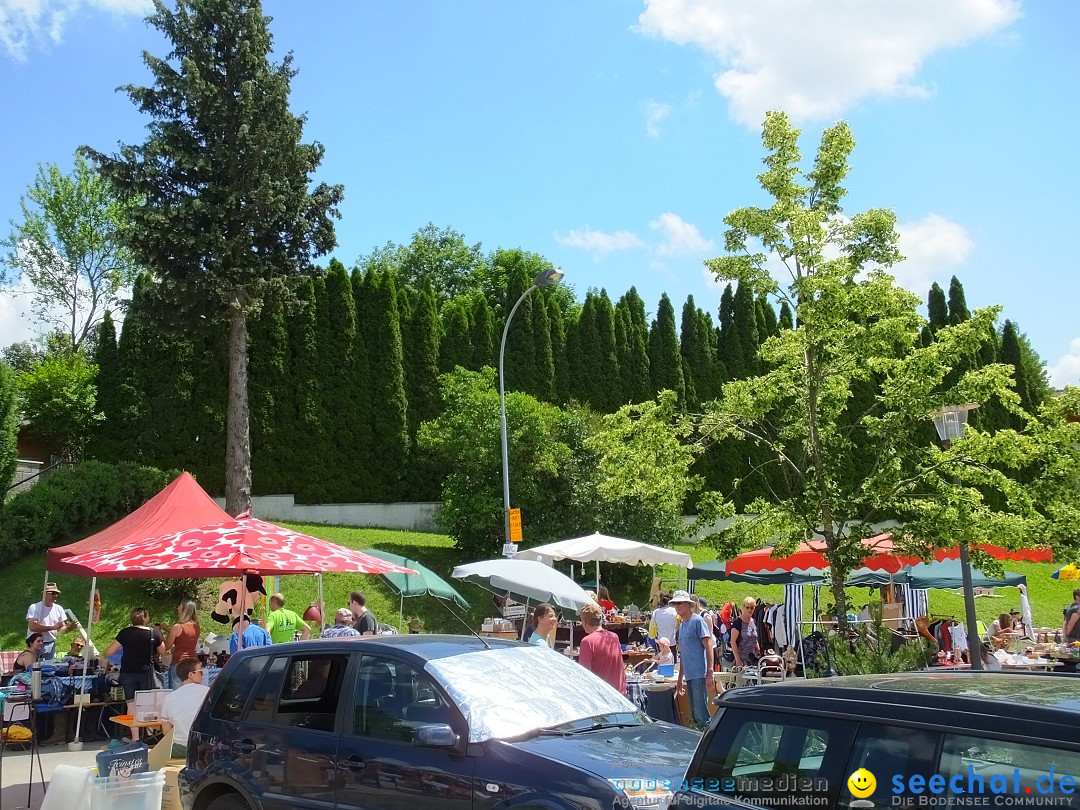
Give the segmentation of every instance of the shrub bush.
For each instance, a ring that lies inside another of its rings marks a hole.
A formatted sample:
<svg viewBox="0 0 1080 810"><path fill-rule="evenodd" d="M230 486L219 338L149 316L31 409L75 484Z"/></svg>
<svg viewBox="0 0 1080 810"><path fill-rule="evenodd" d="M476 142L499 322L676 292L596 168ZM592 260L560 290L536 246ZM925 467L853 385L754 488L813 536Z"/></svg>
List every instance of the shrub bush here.
<svg viewBox="0 0 1080 810"><path fill-rule="evenodd" d="M75 542L125 516L148 500L178 475L177 471L165 471L128 462L111 464L95 461L87 461L75 467L60 470L12 498L5 504L0 520L0 559L11 560L52 547Z"/></svg>

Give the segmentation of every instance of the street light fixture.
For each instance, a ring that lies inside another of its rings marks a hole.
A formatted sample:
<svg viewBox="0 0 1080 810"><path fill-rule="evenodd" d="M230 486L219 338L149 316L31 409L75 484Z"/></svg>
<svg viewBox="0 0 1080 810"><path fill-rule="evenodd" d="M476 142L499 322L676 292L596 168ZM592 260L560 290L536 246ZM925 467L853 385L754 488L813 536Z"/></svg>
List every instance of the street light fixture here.
<svg viewBox="0 0 1080 810"><path fill-rule="evenodd" d="M968 544L967 538L961 537L959 541L959 555L964 595L969 655L972 670L984 670L981 650L982 640L978 634ZM931 415L943 449L948 449L953 441L962 438L967 425L970 412L980 406L976 402L962 405L947 406ZM959 486L960 480L954 476L953 483Z"/></svg>
<svg viewBox="0 0 1080 810"><path fill-rule="evenodd" d="M559 268L550 268L537 275L532 286L525 290L513 306L506 319L502 333L499 354L499 384L503 491L504 511L504 556L512 557L516 552L510 538L510 500L508 458L507 427L504 381L504 355L508 332L513 317L520 305L531 292L538 288L556 286L565 275Z"/></svg>

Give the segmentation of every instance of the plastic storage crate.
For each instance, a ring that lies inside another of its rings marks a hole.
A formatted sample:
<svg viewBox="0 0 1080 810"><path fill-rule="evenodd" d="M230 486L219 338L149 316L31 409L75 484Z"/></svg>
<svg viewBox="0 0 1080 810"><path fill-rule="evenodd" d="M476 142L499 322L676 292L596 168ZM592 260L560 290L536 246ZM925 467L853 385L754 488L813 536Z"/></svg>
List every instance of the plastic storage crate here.
<svg viewBox="0 0 1080 810"><path fill-rule="evenodd" d="M127 779L114 779L98 777L91 780L90 799L90 810L160 810L162 803L162 796L165 779L165 773L159 772L136 774Z"/></svg>

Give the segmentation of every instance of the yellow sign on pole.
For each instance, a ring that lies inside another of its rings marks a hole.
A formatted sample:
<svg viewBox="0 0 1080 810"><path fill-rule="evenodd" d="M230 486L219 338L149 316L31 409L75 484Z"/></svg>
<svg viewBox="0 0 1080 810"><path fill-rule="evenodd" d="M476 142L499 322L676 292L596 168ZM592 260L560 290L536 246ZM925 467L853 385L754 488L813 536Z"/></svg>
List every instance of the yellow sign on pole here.
<svg viewBox="0 0 1080 810"><path fill-rule="evenodd" d="M509 511L509 522L510 538L511 542L516 543L521 542L522 538L521 509L512 507Z"/></svg>

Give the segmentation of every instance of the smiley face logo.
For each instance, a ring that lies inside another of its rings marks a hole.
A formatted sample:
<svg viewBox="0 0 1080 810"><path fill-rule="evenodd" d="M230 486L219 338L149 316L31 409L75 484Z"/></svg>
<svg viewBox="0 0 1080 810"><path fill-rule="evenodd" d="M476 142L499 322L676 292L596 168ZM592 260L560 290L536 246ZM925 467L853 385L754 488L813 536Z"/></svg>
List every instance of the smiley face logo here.
<svg viewBox="0 0 1080 810"><path fill-rule="evenodd" d="M861 799L869 797L876 790L876 779L873 773L864 768L860 768L849 776L847 783L848 788L852 795Z"/></svg>

